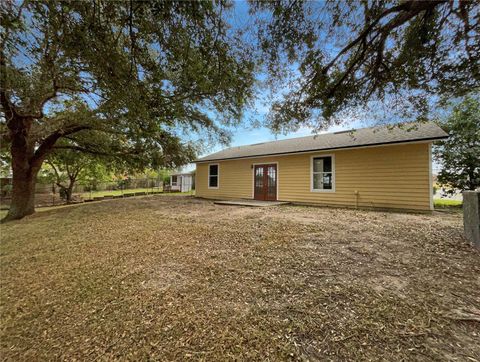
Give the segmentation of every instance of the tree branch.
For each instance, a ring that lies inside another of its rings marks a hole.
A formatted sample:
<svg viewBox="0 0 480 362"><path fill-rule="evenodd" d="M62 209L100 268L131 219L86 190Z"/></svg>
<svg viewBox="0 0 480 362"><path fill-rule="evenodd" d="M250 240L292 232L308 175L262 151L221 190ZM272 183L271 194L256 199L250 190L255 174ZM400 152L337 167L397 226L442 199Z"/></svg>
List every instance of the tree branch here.
<svg viewBox="0 0 480 362"><path fill-rule="evenodd" d="M124 152L114 153L116 152L109 153L91 149L87 147L84 147L76 145L60 145L58 146L53 146L52 149L59 149L74 150L94 155L103 156L111 156L122 157L130 155L137 155L142 153L137 149L138 150L133 150Z"/></svg>
<svg viewBox="0 0 480 362"><path fill-rule="evenodd" d="M53 162L47 159L46 162L46 163L50 165L54 171L56 179L57 179L56 183L58 186L62 186L60 184L61 179L58 171L55 166Z"/></svg>
<svg viewBox="0 0 480 362"><path fill-rule="evenodd" d="M326 74L339 58L363 40L365 40L374 28L382 19L391 14L405 11L410 12L402 16L407 16L403 23L416 15L423 10L432 9L442 3L446 3L446 0L425 1L411 0L386 10L381 14L360 33L358 37L348 44L339 52L335 58L322 69L322 73ZM392 20L388 24L392 23ZM402 25L400 24L396 26Z"/></svg>
<svg viewBox="0 0 480 362"><path fill-rule="evenodd" d="M5 118L7 122L7 124L17 118L18 114L7 93L7 81L6 64L6 60L5 58L3 42L2 41L2 45L0 49L0 103L3 109Z"/></svg>
<svg viewBox="0 0 480 362"><path fill-rule="evenodd" d="M59 138L78 132L82 130L91 129L91 126L81 125L73 126L65 129L59 129L54 132L45 138L35 152L33 157L31 161L32 164L37 163L41 163L46 155L53 147Z"/></svg>
<svg viewBox="0 0 480 362"><path fill-rule="evenodd" d="M380 42L376 46L376 51L377 55L374 69L378 69L379 65L383 63L383 57L384 45L391 32L423 11L431 11L437 6L446 2L446 0L426 1L411 0L386 10L382 13L357 36L353 41L348 44L336 55L334 59L325 66L311 78L306 87L310 86L315 83L321 75L326 75L331 68L340 58L343 55L353 48L359 45L360 49L359 54L351 63L343 73L339 80L334 83L326 93L327 98L331 98L337 90L356 70L358 65L365 61L364 57L368 49L375 46L374 43L380 35ZM394 13L398 13L384 25L381 26L373 32L376 25L385 17ZM370 37L369 41L366 40Z"/></svg>
<svg viewBox="0 0 480 362"><path fill-rule="evenodd" d="M58 149L75 150L81 152L88 153L94 155L109 156L113 155L112 154L91 149L79 146L69 145L67 146L53 146L52 149Z"/></svg>

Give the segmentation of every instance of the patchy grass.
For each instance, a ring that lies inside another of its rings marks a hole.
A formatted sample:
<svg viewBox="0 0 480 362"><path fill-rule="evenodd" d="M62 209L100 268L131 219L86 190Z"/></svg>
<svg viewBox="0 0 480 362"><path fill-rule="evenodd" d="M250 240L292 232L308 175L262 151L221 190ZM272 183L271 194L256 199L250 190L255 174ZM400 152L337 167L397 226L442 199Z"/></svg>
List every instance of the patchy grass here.
<svg viewBox="0 0 480 362"><path fill-rule="evenodd" d="M464 203L460 200L442 199L434 199L434 207L437 208L461 208L463 204Z"/></svg>
<svg viewBox="0 0 480 362"><path fill-rule="evenodd" d="M36 206L36 210L37 212L55 209L59 207L70 206L66 204L64 200L60 199L56 194L55 199L55 203L52 202L52 196L48 194L42 194L40 195L36 195L35 199L37 203ZM74 196L81 196L83 200L89 200L95 197L103 197L108 195L112 195L117 196L122 195L122 191L97 191L90 193L75 194ZM154 190L153 194L157 196L192 196L196 194L194 190L187 192L166 192ZM146 190L149 190L148 194L152 194L152 189L128 189L123 191L123 193L147 192ZM8 212L9 204L4 204L0 210L0 218L3 218ZM81 199L79 200L73 200L76 201L82 201ZM139 195L138 197L143 197Z"/></svg>
<svg viewBox="0 0 480 362"><path fill-rule="evenodd" d="M294 359L317 360L480 360L480 330L478 304L480 297L480 253L462 238L461 214L416 215L340 209L284 206L269 209L221 206L188 197L156 196L103 202L44 211L23 220L2 225L1 260L1 359L20 360L76 359L81 360L141 359L166 360L269 360Z"/></svg>
<svg viewBox="0 0 480 362"><path fill-rule="evenodd" d="M142 192L149 193L155 193L155 194L164 192L157 188L151 189L153 188L139 188L137 189L131 189L119 190L101 191L85 192L79 195L84 199L90 199L94 197L115 196L119 196L128 193L138 193ZM194 195L194 190L189 192L179 192L165 193L165 195Z"/></svg>
<svg viewBox="0 0 480 362"><path fill-rule="evenodd" d="M96 191L88 192L84 192L80 194L79 195L84 199L89 199L95 197L101 197L110 195L115 196L124 195L122 194L128 193L147 192L145 193L156 192L160 192L162 191L158 188L139 188L135 189L115 190Z"/></svg>
<svg viewBox="0 0 480 362"><path fill-rule="evenodd" d="M152 194L160 196L190 196L194 195L194 191L184 192L165 192L155 189L152 193L152 189L129 189L127 190L123 190L123 193L121 190L113 191L98 191L90 193L84 193L80 195L83 200L87 200L91 199L95 197L116 196L120 196L129 193L137 193L144 192L150 195Z"/></svg>

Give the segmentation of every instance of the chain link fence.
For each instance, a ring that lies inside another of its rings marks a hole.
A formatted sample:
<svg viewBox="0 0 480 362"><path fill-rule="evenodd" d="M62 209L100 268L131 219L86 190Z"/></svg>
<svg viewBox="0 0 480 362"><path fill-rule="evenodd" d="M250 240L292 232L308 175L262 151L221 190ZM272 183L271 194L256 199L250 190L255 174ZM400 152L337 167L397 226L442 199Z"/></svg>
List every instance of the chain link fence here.
<svg viewBox="0 0 480 362"><path fill-rule="evenodd" d="M137 179L130 178L126 179L107 181L102 180L100 181L96 180L85 182L80 181L75 184L72 190L71 202L73 203L94 201L98 200L139 196L168 192L181 192L178 189L170 187L169 182L164 183L163 179L153 178L139 178ZM65 189L53 182L38 181L35 190L35 203L37 207L48 206L56 206L67 203ZM8 209L11 201L11 179L7 178L1 178L1 186L0 203L1 209Z"/></svg>

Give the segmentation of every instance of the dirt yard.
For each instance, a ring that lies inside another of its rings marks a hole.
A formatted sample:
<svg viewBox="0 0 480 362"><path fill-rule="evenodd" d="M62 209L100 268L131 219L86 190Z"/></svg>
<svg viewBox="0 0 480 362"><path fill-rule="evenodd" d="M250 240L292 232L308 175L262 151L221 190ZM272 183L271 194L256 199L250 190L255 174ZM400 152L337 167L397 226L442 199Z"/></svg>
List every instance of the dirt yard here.
<svg viewBox="0 0 480 362"><path fill-rule="evenodd" d="M198 360L447 360L480 361L480 252L467 244L462 237L461 214L420 215L307 207L281 206L267 209L221 206L188 197L152 196L142 198L106 201L40 212L23 220L1 226L1 358L13 360L109 360L113 359Z"/></svg>

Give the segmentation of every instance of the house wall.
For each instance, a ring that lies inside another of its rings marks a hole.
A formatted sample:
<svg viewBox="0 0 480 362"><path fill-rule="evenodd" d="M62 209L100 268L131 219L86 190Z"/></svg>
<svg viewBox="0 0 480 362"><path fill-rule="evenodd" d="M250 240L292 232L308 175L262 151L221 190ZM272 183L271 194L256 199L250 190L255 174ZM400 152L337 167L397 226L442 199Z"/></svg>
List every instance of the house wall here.
<svg viewBox="0 0 480 362"><path fill-rule="evenodd" d="M431 180L431 143L411 143L408 144L351 149L280 156L197 163L196 180L196 196L215 199L253 198L253 163L277 163L278 177L278 200L314 204L322 204L336 206L350 206L418 210L430 210L433 206L431 200L432 193ZM319 155L335 155L335 190L326 192L311 191L311 157ZM208 188L208 167L210 163L219 163L219 186L216 190Z"/></svg>
<svg viewBox="0 0 480 362"><path fill-rule="evenodd" d="M193 180L193 176L188 174L176 174L170 176L170 180L171 190L184 192L188 192L192 190ZM175 175L177 180L174 184L173 179Z"/></svg>
<svg viewBox="0 0 480 362"><path fill-rule="evenodd" d="M188 192L192 190L192 176L190 175L183 175L181 181L181 192Z"/></svg>

